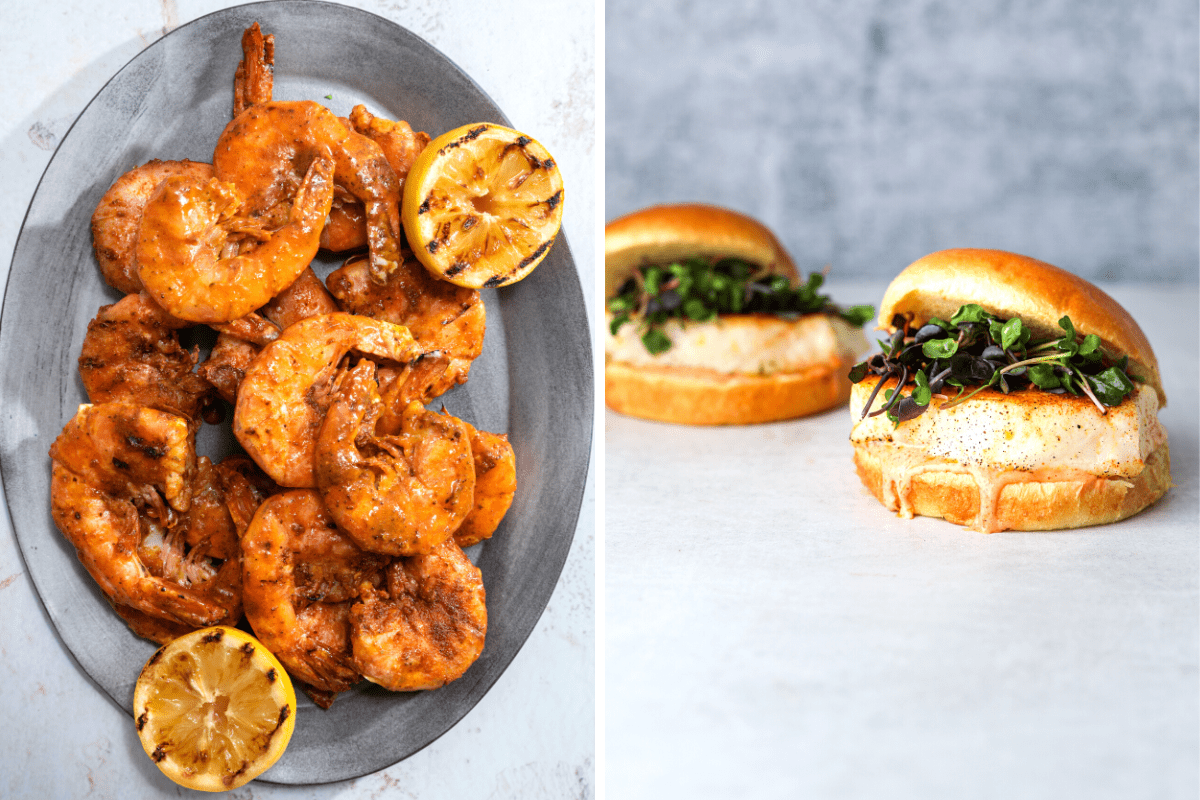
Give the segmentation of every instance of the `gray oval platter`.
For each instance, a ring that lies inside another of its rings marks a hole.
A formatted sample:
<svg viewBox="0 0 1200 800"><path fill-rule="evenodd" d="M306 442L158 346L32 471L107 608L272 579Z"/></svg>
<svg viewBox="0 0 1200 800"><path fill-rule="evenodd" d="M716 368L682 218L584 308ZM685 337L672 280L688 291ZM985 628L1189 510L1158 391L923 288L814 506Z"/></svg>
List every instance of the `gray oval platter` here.
<svg viewBox="0 0 1200 800"><path fill-rule="evenodd" d="M413 33L371 13L320 2L280 1L229 8L186 24L148 47L112 78L80 115L52 158L30 204L17 244L0 317L0 389L3 393L4 424L0 429L0 467L13 526L30 576L59 635L84 671L123 709L131 709L133 683L155 645L134 636L108 606L49 517L49 446L85 397L76 364L86 326L100 307L121 297L101 280L92 249L89 218L103 193L121 173L153 158L210 161L217 137L231 116L233 71L240 57L240 33L255 20L276 37L275 99L317 99L342 116L361 101L375 114L405 120L434 136L470 121L508 122L492 101L453 63ZM469 382L442 397L450 412L490 431L508 433L518 456L518 493L496 537L468 551L483 573L490 617L486 646L481 657L460 680L433 692L395 694L363 682L323 711L301 696L295 735L283 758L263 777L271 783L328 783L380 770L418 751L455 725L494 684L533 630L557 582L573 537L585 487L593 419L593 369L583 296L568 244L562 236L533 275L512 287L484 292L488 326L483 355L474 363ZM227 425L205 427L198 440L199 451L216 459L235 449ZM322 256L314 266L323 278L341 259Z"/></svg>

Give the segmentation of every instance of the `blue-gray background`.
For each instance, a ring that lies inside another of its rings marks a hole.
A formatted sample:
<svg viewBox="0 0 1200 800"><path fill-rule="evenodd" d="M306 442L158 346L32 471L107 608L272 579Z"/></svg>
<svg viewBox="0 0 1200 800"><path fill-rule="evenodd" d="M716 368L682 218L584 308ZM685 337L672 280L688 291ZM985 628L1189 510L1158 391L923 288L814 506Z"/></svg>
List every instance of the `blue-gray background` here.
<svg viewBox="0 0 1200 800"><path fill-rule="evenodd" d="M956 3L945 0L694 2L690 0L606 0L606 219L658 202L697 200L730 206L760 218L780 235L803 272L830 265L834 278L889 278L915 258L948 246L1004 248L1037 257L1095 280L1198 281L1198 22L1196 0L1039 0Z"/></svg>

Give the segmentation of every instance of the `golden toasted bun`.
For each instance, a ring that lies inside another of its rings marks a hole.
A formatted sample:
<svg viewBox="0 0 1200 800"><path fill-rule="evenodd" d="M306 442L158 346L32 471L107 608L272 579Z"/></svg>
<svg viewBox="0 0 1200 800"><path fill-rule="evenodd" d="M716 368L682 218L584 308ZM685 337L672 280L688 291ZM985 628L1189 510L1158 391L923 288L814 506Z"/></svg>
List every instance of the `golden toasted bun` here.
<svg viewBox="0 0 1200 800"><path fill-rule="evenodd" d="M981 493L974 477L960 472L932 470L915 474L905 498L908 511L916 515L943 518L951 522L989 531L1012 530L1056 530L1112 523L1129 517L1157 501L1170 487L1168 446L1165 442L1147 457L1145 469L1135 477L1109 479L1101 477L1058 481L1033 481L1007 484L1001 491L989 526L979 526ZM876 442L855 444L854 460L860 479L876 498L892 511L901 511L896 484L885 485L885 474L894 473L897 461L904 461L900 469L938 463L939 459L916 460L893 446Z"/></svg>
<svg viewBox="0 0 1200 800"><path fill-rule="evenodd" d="M762 423L790 419L819 412L847 402L851 386L846 376L850 363L827 363L801 371L763 376L727 374L711 370L675 367L640 367L614 362L605 366L605 403L614 410L634 417L690 425L726 425Z"/></svg>
<svg viewBox="0 0 1200 800"><path fill-rule="evenodd" d="M606 297L612 297L638 266L668 263L675 259L691 257L735 257L767 268L770 272L798 280L798 273L790 257L770 230L754 219L734 211L705 204L674 204L649 207L614 220L605 228Z"/></svg>
<svg viewBox="0 0 1200 800"><path fill-rule="evenodd" d="M1001 251L978 249L949 249L925 256L904 269L890 284L880 305L879 324L890 330L893 315L911 313L917 325L933 317L949 320L962 304L974 303L1000 318L1020 317L1036 334L1047 336L1063 335L1057 322L1066 314L1080 335L1097 334L1108 353L1130 357L1130 372L1155 388L1161 406L1166 402L1156 358L1146 337L1132 317L1114 299L1088 281L1049 264L1028 257Z"/></svg>

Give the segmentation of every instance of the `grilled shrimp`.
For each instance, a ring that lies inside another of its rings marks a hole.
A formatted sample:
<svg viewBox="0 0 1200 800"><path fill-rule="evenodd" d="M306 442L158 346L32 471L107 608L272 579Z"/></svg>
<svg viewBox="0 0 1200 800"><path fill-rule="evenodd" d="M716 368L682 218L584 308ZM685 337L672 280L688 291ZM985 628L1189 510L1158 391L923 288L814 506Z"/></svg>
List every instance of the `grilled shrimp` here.
<svg viewBox="0 0 1200 800"><path fill-rule="evenodd" d="M168 177L180 176L203 181L214 176L212 165L188 161L162 161L155 159L124 174L108 189L93 214L91 222L95 253L102 275L110 285L127 294L136 294L142 290L142 282L138 275L135 254L139 228L145 206L157 186Z"/></svg>
<svg viewBox="0 0 1200 800"><path fill-rule="evenodd" d="M410 403L403 414L398 434L378 437L374 428L383 407L374 378L374 364L364 359L343 376L318 435L315 452L316 483L335 522L364 549L394 555L426 553L450 537L470 511L475 481L469 434L463 421L428 411L418 402Z"/></svg>
<svg viewBox="0 0 1200 800"><path fill-rule="evenodd" d="M172 413L124 403L83 406L52 445L51 513L56 525L76 549L81 562L109 599L147 614L187 625L199 626L229 621L229 610L208 593L153 575L138 556L144 528L138 517L145 516L161 528L169 528L190 505L196 465L192 429L188 420Z"/></svg>
<svg viewBox="0 0 1200 800"><path fill-rule="evenodd" d="M453 541L447 541L428 554L399 558L388 567L386 593L364 582L360 601L350 609L351 638L355 665L365 678L395 692L438 688L460 677L482 652L487 628L486 596L480 572Z"/></svg>
<svg viewBox="0 0 1200 800"><path fill-rule="evenodd" d="M166 644L182 635L198 629L198 626L184 624L150 615L131 607L114 603L110 598L106 598L112 608L126 623L135 635L155 642L159 644Z"/></svg>
<svg viewBox="0 0 1200 800"><path fill-rule="evenodd" d="M351 659L349 621L350 604L365 586L381 585L387 558L362 551L334 527L316 491L296 490L270 497L257 511L242 541L244 598L246 615L257 637L280 659L292 676L321 691L335 693L349 688L361 678Z"/></svg>
<svg viewBox="0 0 1200 800"><path fill-rule="evenodd" d="M469 433L475 473L475 483L473 507L454 534L454 541L461 547L468 547L492 536L512 503L517 486L514 451L506 436L478 430L468 423L463 422Z"/></svg>
<svg viewBox="0 0 1200 800"><path fill-rule="evenodd" d="M310 267L305 269L289 287L279 294L261 309L261 313L282 330L303 319L324 314L335 313L340 310L335 300L315 272Z"/></svg>
<svg viewBox="0 0 1200 800"><path fill-rule="evenodd" d="M351 350L399 363L413 361L423 354L405 328L364 317L338 313L307 318L289 327L248 365L238 394L233 423L235 436L260 467L282 487L314 488L313 457L317 433L329 405L332 386L339 361Z"/></svg>
<svg viewBox="0 0 1200 800"><path fill-rule="evenodd" d="M161 539L158 558L151 560L143 557L148 545L144 538L138 554L154 575L199 592L212 599L227 610L226 624L235 624L242 616L242 581L238 526L229 508L230 500L224 478L226 474L237 471L244 458L235 456L215 466L205 456L199 456L192 484L192 498L189 506L165 532ZM259 495L256 502L260 504L266 495Z"/></svg>
<svg viewBox="0 0 1200 800"><path fill-rule="evenodd" d="M335 184L365 204L372 273L381 279L399 264L399 183L380 147L370 139L347 128L331 111L311 101L286 102L272 101L248 107L227 126L219 138L214 155L214 168L218 179L232 183L246 199L245 213L254 217L277 218L296 193L300 175L318 155L333 154Z"/></svg>
<svg viewBox="0 0 1200 800"><path fill-rule="evenodd" d="M264 228L260 222L235 215L243 204L236 188L217 180L200 181L173 177L160 184L143 212L137 247L138 274L150 295L164 308L181 319L209 323L229 322L250 313L292 284L317 253L320 232L332 202L332 161L324 157L315 157L297 193L287 223L273 232ZM250 234L264 241L236 255L224 254L231 233Z"/></svg>
<svg viewBox="0 0 1200 800"><path fill-rule="evenodd" d="M221 331L209 356L199 367L198 373L213 386L223 399L231 403L236 402L236 393L248 366L266 344L278 337L279 331L302 319L338 311L337 305L311 267L307 267L295 281L260 310L265 323L259 336L254 335L255 331L241 330L241 324L255 314L218 327Z"/></svg>
<svg viewBox="0 0 1200 800"><path fill-rule="evenodd" d="M477 290L459 287L434 277L406 250L400 266L381 284L372 279L366 263L360 258L350 258L344 266L328 275L327 286L344 310L406 326L425 352L440 351L450 359L445 373L434 378L420 399L425 402L466 381L471 363L482 352L486 319L485 307Z"/></svg>
<svg viewBox="0 0 1200 800"><path fill-rule="evenodd" d="M344 120L354 131L371 139L377 143L396 175L400 191L402 192L403 182L419 154L431 140L426 132L414 132L406 121L392 121L371 115L363 105L357 105L352 110L349 118ZM367 246L366 214L362 204L351 199L336 198L326 228L322 233L321 247L337 253Z"/></svg>
<svg viewBox="0 0 1200 800"><path fill-rule="evenodd" d="M231 404L236 402L236 393L244 377L246 368L261 351L259 347L230 334L220 333L217 338L208 358L198 367L198 374L210 383L222 398Z"/></svg>
<svg viewBox="0 0 1200 800"><path fill-rule="evenodd" d="M181 347L177 330L192 325L169 315L144 293L128 294L118 303L101 307L96 317L89 323L78 362L81 379L92 403L119 401L130 402L180 414L192 419L198 419L203 408L212 402L213 388L207 380L192 371L198 359L198 350L188 351Z"/></svg>
<svg viewBox="0 0 1200 800"><path fill-rule="evenodd" d="M228 334L244 341L249 342L261 348L278 337L280 329L275 323L256 312L251 312L243 316L228 322L215 323L210 326L220 333Z"/></svg>

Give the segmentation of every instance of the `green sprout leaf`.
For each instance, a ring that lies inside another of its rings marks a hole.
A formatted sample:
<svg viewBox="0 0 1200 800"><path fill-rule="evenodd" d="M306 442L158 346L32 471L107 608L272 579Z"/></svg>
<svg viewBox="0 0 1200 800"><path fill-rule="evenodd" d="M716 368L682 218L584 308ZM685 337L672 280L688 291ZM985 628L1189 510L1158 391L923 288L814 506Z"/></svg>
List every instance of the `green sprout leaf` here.
<svg viewBox="0 0 1200 800"><path fill-rule="evenodd" d="M841 317L851 324L857 327L861 327L872 319L875 314L875 308L870 305L856 305L848 308L841 312Z"/></svg>
<svg viewBox="0 0 1200 800"><path fill-rule="evenodd" d="M1006 350L1011 349L1014 345L1018 343L1024 330L1024 326L1019 318L1014 317L1004 324L1001 329L1000 345Z"/></svg>
<svg viewBox="0 0 1200 800"><path fill-rule="evenodd" d="M958 344L956 340L951 338L935 339L927 341L922 345L922 351L927 358L934 359L944 359L953 356L958 350Z"/></svg>
<svg viewBox="0 0 1200 800"><path fill-rule="evenodd" d="M932 398L932 392L929 386L927 377L924 370L918 370L914 378L915 386L911 394L912 400L918 405L923 406L927 406Z"/></svg>
<svg viewBox="0 0 1200 800"><path fill-rule="evenodd" d="M657 328L651 328L642 337L642 341L648 352L653 355L657 355L670 349L672 345L671 339L662 331Z"/></svg>
<svg viewBox="0 0 1200 800"><path fill-rule="evenodd" d="M1078 350L1078 354L1085 357L1090 361L1098 360L1101 356L1100 349L1100 338L1095 334L1088 334L1079 345Z"/></svg>
<svg viewBox="0 0 1200 800"><path fill-rule="evenodd" d="M968 304L961 307L950 320L952 324L957 325L963 322L970 322L979 323L984 321L988 316L981 306L974 304Z"/></svg>
<svg viewBox="0 0 1200 800"><path fill-rule="evenodd" d="M1133 384L1126 375L1115 367L1111 367L1095 376L1085 376L1086 381L1098 399L1107 406L1117 406L1127 394L1133 391Z"/></svg>
<svg viewBox="0 0 1200 800"><path fill-rule="evenodd" d="M1038 363L1030 366L1028 372L1031 382L1040 388L1046 390L1058 388L1062 385L1053 365L1049 363Z"/></svg>
<svg viewBox="0 0 1200 800"><path fill-rule="evenodd" d="M652 267L645 272L644 279L644 290L646 294L652 297L659 293L659 284L662 278L662 270L658 268Z"/></svg>
<svg viewBox="0 0 1200 800"><path fill-rule="evenodd" d="M812 273L804 284L793 286L786 276L767 273L760 267L736 258L713 259L687 258L664 264L653 264L639 268L639 274L625 282L619 295L608 300L605 307L614 315L625 315L638 324L649 352L661 352L670 347L669 341L656 334L668 320L677 319L683 323L708 321L723 313L769 314L785 320L794 320L805 314L822 313L839 316L860 328L875 315L872 306L853 306L843 309L818 292L825 278L819 273Z"/></svg>

